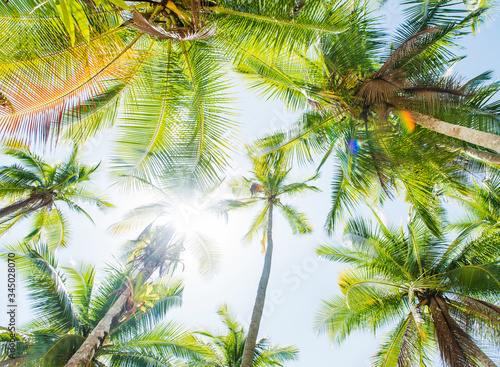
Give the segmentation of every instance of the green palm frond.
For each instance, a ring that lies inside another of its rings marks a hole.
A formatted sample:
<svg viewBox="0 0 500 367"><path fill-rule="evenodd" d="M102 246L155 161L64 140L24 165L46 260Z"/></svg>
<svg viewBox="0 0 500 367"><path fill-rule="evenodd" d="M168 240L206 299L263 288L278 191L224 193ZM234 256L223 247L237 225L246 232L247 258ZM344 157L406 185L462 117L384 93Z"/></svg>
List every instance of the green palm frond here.
<svg viewBox="0 0 500 367"><path fill-rule="evenodd" d="M246 339L246 333L244 329L234 318L226 305L217 310L221 320L225 327L226 333L221 335L206 331L195 331L191 337L194 344L199 348L200 353L198 357L188 359L188 365L195 367L203 367L214 366L221 367L240 364ZM296 360L299 351L293 346L272 346L267 338L262 338L257 343L255 353L254 365L259 367L278 366L284 366L283 362Z"/></svg>
<svg viewBox="0 0 500 367"><path fill-rule="evenodd" d="M274 159L290 159L289 166L296 160L299 164L312 162L314 155L319 154L324 154L328 152L327 146L330 144L330 137L336 136L338 132L337 124L333 123L335 115L324 116L323 114L313 111L308 111L301 116L297 122L291 126L279 130L265 137L254 142L255 154L262 155L277 155L280 157Z"/></svg>
<svg viewBox="0 0 500 367"><path fill-rule="evenodd" d="M267 220L268 210L269 204L266 204L262 210L260 210L253 220L247 233L245 234L244 238L248 240L252 240L253 236L256 234L261 233L265 235L266 230L267 226Z"/></svg>
<svg viewBox="0 0 500 367"><path fill-rule="evenodd" d="M197 262L200 274L207 276L215 274L221 263L221 254L216 242L203 234L194 234L185 239L185 245L187 250L193 255Z"/></svg>
<svg viewBox="0 0 500 367"><path fill-rule="evenodd" d="M347 209L348 214L352 214L356 207L356 199L359 194L350 184L344 173L340 167L337 167L337 169L332 180L332 205L327 217L325 227L329 233L332 233L338 220L342 218L342 213Z"/></svg>
<svg viewBox="0 0 500 367"><path fill-rule="evenodd" d="M296 208L290 205L278 203L277 205L283 215L287 220L288 223L294 234L300 233L303 234L308 233L312 231L312 227L307 221L305 214L298 212Z"/></svg>
<svg viewBox="0 0 500 367"><path fill-rule="evenodd" d="M147 225L153 222L158 218L168 213L168 207L172 204L167 202L161 202L159 203L154 203L138 207L131 210L125 214L122 220L114 224L108 228L108 232L109 232L115 235L144 229Z"/></svg>
<svg viewBox="0 0 500 367"><path fill-rule="evenodd" d="M120 174L133 174L145 178L151 178L151 174L162 175L167 174L176 176L186 184L206 186L213 181L218 170L225 165L231 133L233 124L226 116L231 116L231 111L223 107L229 100L229 96L225 92L229 85L220 66L220 56L209 42L198 42L191 44L168 42L155 47L156 57L147 64L142 73L142 78L132 86L125 116L119 128L116 148L115 171ZM143 148L137 149L138 144Z"/></svg>
<svg viewBox="0 0 500 367"><path fill-rule="evenodd" d="M479 238L471 237L471 231L461 233L451 244L440 237L435 237L421 220L412 220L406 228L387 226L378 217L375 223L364 220L351 220L346 227L346 245L337 247L321 246L316 252L329 260L347 263L349 267L340 274L338 281L342 293L324 302L316 317L317 330L328 332L332 341L341 342L355 330L367 330L375 332L389 327L389 333L374 358L376 366L412 365L429 366L433 364L438 350L445 365L454 366L465 361L467 365L478 365L478 360L484 365L493 365L488 348L497 342L488 341L473 330L473 324L482 329L483 335L491 335L494 339L498 329L500 279L498 256L498 231L491 233L486 232Z"/></svg>
<svg viewBox="0 0 500 367"><path fill-rule="evenodd" d="M81 317L77 308L68 290L65 275L58 268L58 263L53 254L45 244L37 243L39 244L21 244L14 248L10 248L9 251L14 252L17 260L16 265L18 270L25 275L27 288L29 293L33 312L34 312L34 319L49 325L53 330L66 331L79 327L81 321Z"/></svg>
<svg viewBox="0 0 500 367"><path fill-rule="evenodd" d="M72 294L72 299L76 307L79 308L81 316L84 322L88 316L89 309L94 290L96 271L94 265L80 264L77 269L66 267L63 268L66 274L69 292Z"/></svg>
<svg viewBox="0 0 500 367"><path fill-rule="evenodd" d="M406 310L400 301L401 297L399 294L386 294L382 297L374 292L366 291L360 298L356 292L347 305L345 297L333 297L323 303L315 318L315 328L321 332L327 331L331 340L339 344L346 339L352 331L363 329L370 330L374 332L391 321ZM383 318L387 309L388 319Z"/></svg>
<svg viewBox="0 0 500 367"><path fill-rule="evenodd" d="M197 353L196 346L192 346L188 341L187 337L188 332L182 327L172 322L158 325L145 332L138 332L133 339L126 341L116 340L113 344L99 350L97 358L101 359L108 360L111 366L122 365L128 361L128 366L151 366L168 365L175 358L189 358Z"/></svg>
<svg viewBox="0 0 500 367"><path fill-rule="evenodd" d="M39 350L40 343L35 344L35 347L29 352L34 354L30 357L39 357L37 362L39 366L47 367L51 366L58 367L64 366L67 361L67 356L72 355L78 349L85 339L82 335L72 334L66 334L66 335L55 337L53 343L45 350Z"/></svg>
<svg viewBox="0 0 500 367"><path fill-rule="evenodd" d="M408 365L431 366L434 358L435 354L428 341L433 336L432 324L423 324L426 326L428 325L432 328L426 327L425 331L420 331L416 326L415 320L410 313L387 336L386 340L377 353L373 358L374 366L381 367L385 367L397 365ZM424 314L419 314L423 318L429 317Z"/></svg>
<svg viewBox="0 0 500 367"><path fill-rule="evenodd" d="M49 209L45 208L39 211L35 214L32 229L26 238L29 240L41 239L42 237L46 242L50 249L54 249L58 247L66 247L68 244L68 239L72 238L69 230L66 216L60 210L55 204L53 209Z"/></svg>

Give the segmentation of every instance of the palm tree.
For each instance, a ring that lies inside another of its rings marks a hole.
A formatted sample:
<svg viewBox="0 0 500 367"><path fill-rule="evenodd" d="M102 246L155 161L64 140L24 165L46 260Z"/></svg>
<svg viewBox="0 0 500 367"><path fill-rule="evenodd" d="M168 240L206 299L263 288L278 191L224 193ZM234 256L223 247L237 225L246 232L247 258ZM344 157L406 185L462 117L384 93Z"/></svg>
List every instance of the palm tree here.
<svg viewBox="0 0 500 367"><path fill-rule="evenodd" d="M289 197L309 191L319 191L316 187L307 184L316 177L302 182L286 183L290 170L285 170L282 165L267 166L262 162L254 161L254 170L252 178L243 178L239 181L234 182L232 186L235 193L241 195L245 195L247 198L227 203L229 209L240 208L262 203L262 207L253 221L249 230L245 237L250 240L257 232L262 232L263 236L262 243L262 249L265 254L264 266L259 284L243 355L241 367L251 367L254 359L256 343L264 306L267 286L270 276L273 246L273 212L275 207L280 211L290 226L294 234L299 233L304 234L312 230L305 216L294 207L281 201L281 197ZM250 192L251 197L247 196Z"/></svg>
<svg viewBox="0 0 500 367"><path fill-rule="evenodd" d="M500 331L500 309L497 305L500 299L500 268L498 260L498 234L467 241L463 233L450 243L432 236L422 222L411 218L407 228L386 227L380 219L376 225L367 220L353 219L346 225L346 245L339 247L321 246L316 252L328 259L345 263L350 266L339 275L339 283L342 293L324 301L316 319L316 327L321 331L327 331L332 341L341 343L354 330L370 330L376 333L380 328L392 327L374 359L374 366L417 366L434 365L433 352L438 350L442 361L447 366L496 366L491 356L498 358L499 354L489 354L489 345L498 348Z"/></svg>
<svg viewBox="0 0 500 367"><path fill-rule="evenodd" d="M429 11L424 11L420 2L415 1L408 9L409 18L396 32L395 41L378 64L379 33L370 30L369 21L363 28L339 35L340 42L323 42L321 65L313 69L316 73L318 101L315 110L304 113L301 122L257 142L256 146L263 153L311 161L316 154L323 154L322 166L331 155L337 158L335 174L332 183L332 207L325 226L331 234L344 212L352 213L360 201L383 202L401 193L437 236L440 226L436 215L427 216L429 207L436 214L440 211L440 194L461 195L471 194L472 173L484 172L484 164L500 164L500 155L477 146L492 141L491 150L500 140L495 127L499 119L498 103L488 102L500 87L499 83L484 84L491 78L491 73L485 73L465 83L448 76L448 68L456 62L449 49L466 27L484 15L485 8L469 13L459 10L450 17L448 13L449 1L430 3ZM475 129L471 136L482 136L474 141L464 141L462 134L446 136L414 125L432 117L443 119L442 126L449 126L452 121L456 131Z"/></svg>
<svg viewBox="0 0 500 367"><path fill-rule="evenodd" d="M133 298L137 288L147 287L149 279L158 271L160 275L167 271L173 271L180 260L179 256L183 248L182 242L177 240L174 229L168 226L160 227L154 227L150 225L140 234L136 241L132 241L128 261L132 266L131 280L128 286L119 288L117 297L113 301L106 313L102 315L98 322L65 366L87 366L99 350L103 347L107 337L129 317L135 313L138 302Z"/></svg>
<svg viewBox="0 0 500 367"><path fill-rule="evenodd" d="M232 111L225 107L230 100L226 61L232 62L241 71L264 77L272 76L288 83L293 92L277 93L285 99L291 96L305 96L309 93L275 65L295 67L295 54L315 43L318 35L334 36L345 29L361 15L359 9L317 0L311 0L298 11L292 2L280 0L246 1L221 0L216 3L197 0L143 1L133 2L126 10L113 7L108 3L119 4L123 1L104 1L105 9L90 0L80 3L84 10L70 8L62 21L57 6L52 2L30 0L21 2L13 2L0 10L3 21L0 31L5 39L16 33L16 38L1 47L0 80L0 132L6 139L16 137L27 142L46 140L62 128L68 137L79 142L114 125L116 133L113 166L117 173L147 176L151 173L161 174L164 168L189 170L196 180L211 182L226 164L228 150L234 137ZM69 24L69 12L76 18L85 13L88 20ZM73 46L67 29L77 29ZM275 88L270 84L264 94Z"/></svg>
<svg viewBox="0 0 500 367"><path fill-rule="evenodd" d="M218 310L218 312L224 325L227 329L227 333L223 335L216 335L207 331L197 331L192 334L193 342L191 343L200 345L203 351L198 357L190 358L186 366L193 367L240 367L242 362L243 351L246 339L245 330L236 321L231 315L225 306ZM283 366L283 362L295 360L298 354L298 350L292 346L281 347L279 346L271 346L267 339L261 338L256 345L253 367Z"/></svg>
<svg viewBox="0 0 500 367"><path fill-rule="evenodd" d="M107 334L88 365L97 367L108 366L149 366L161 364L170 365L171 361L181 357L192 357L196 352L196 348L191 349L186 342L188 333L175 323L164 323L165 315L170 308L180 305L183 288L179 282L174 282L165 277L154 282L136 281L131 266L122 266L108 269L100 281L98 281L95 267L91 265L81 265L76 268L59 266L53 254L45 244L37 243L16 248L16 266L25 275L28 295L32 302L33 319L17 333L16 359L7 359L7 353L2 354L4 360L8 360L14 366L17 361L24 366L41 366L54 367L66 365L67 361L99 326L113 308L125 289L130 289L125 311L117 318L113 319L111 333Z"/></svg>
<svg viewBox="0 0 500 367"><path fill-rule="evenodd" d="M64 203L71 209L86 216L92 221L90 216L77 202L91 204L101 208L111 207L112 205L95 194L96 189L85 185L100 164L88 167L77 162L77 149L74 149L67 161L52 166L47 163L39 156L24 148L11 148L4 151L5 155L17 159L18 163L0 167L0 198L10 204L0 209L0 224L4 225L0 230L0 234L9 229L15 224L25 218L34 215L35 223L35 228L31 234L31 238L38 235L43 228L58 228L60 233L64 233L65 223L65 217L61 211L58 203ZM65 245L64 236L62 234L59 243Z"/></svg>
<svg viewBox="0 0 500 367"><path fill-rule="evenodd" d="M484 19L490 9L481 6L472 11L454 8L450 13L449 6L460 2L448 1L434 1L427 3L416 0L406 4L407 20L397 29L388 49L380 53L379 37L384 36L368 21L354 31L342 33L339 41L326 40L321 46L321 57L311 61L315 84L316 104L312 104L324 113L322 121L309 127L309 132L326 124L337 123L347 116L351 116L362 123L383 128L388 117L395 112L402 111L410 124L416 124L459 141L464 141L464 153L473 152L480 156L483 150L477 150L477 146L498 152L500 148L497 125L499 118L498 102L488 103L500 88L498 81L484 87L485 82L491 78L491 72L484 73L466 82L455 76L450 76L450 68L458 59L451 51L458 37L467 33L466 28ZM487 150L483 157L489 156ZM320 65L314 66L315 60Z"/></svg>

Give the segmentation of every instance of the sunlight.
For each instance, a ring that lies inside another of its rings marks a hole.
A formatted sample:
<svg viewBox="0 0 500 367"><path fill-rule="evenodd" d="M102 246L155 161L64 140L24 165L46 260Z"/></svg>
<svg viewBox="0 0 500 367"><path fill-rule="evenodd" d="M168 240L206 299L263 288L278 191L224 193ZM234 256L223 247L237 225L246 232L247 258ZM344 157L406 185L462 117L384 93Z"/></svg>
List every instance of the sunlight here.
<svg viewBox="0 0 500 367"><path fill-rule="evenodd" d="M184 201L174 205L171 212L171 219L177 231L184 235L209 234L211 229L210 222L215 219L206 208L195 203Z"/></svg>

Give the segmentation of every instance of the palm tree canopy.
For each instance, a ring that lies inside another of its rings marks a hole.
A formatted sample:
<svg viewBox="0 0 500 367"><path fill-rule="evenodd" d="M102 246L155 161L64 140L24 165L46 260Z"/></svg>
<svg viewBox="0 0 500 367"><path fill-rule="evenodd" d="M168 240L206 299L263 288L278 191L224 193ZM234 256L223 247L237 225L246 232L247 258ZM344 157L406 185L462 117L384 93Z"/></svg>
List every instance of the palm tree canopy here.
<svg viewBox="0 0 500 367"><path fill-rule="evenodd" d="M246 239L251 240L256 233L261 233L265 236L268 220L267 220L269 204L272 203L284 217L294 234L303 234L313 231L305 215L294 206L283 202L288 198L304 194L309 191L316 192L320 191L317 187L310 185L310 182L316 179L316 175L303 181L295 182L289 182L290 169L285 169L283 165L279 164L272 164L271 166L266 162L254 160L254 170L249 178L243 177L234 181L230 184L234 194L243 198L225 202L226 207L230 210L244 208L259 204L262 207L252 222L249 230L245 236ZM265 243L265 238L264 236L263 247Z"/></svg>
<svg viewBox="0 0 500 367"><path fill-rule="evenodd" d="M38 243L10 248L16 255L16 265L25 279L33 314L32 320L22 327L18 333L19 341L16 347L17 357L23 360L23 366L64 366L113 304L123 288L131 284L132 267L109 267L98 282L95 266L81 264L75 268L60 266L51 251L45 244ZM191 348L187 342L188 331L172 322L165 322L165 316L169 309L180 305L183 288L182 284L166 276L156 282L135 285L133 312L120 322L108 337L104 346L98 350L92 362L92 366L145 366L168 365L178 357L191 357L197 353L195 347ZM3 352L8 341L1 342ZM2 353L2 359L8 358L7 353Z"/></svg>
<svg viewBox="0 0 500 367"><path fill-rule="evenodd" d="M240 367L246 338L245 331L230 314L226 306L218 310L221 319L227 330L227 334L219 335L206 331L198 331L193 333L193 343L197 343L204 349L199 357L188 361L187 367ZM257 342L253 367L284 366L283 362L296 360L299 351L293 346L271 346L269 342L266 338L262 338Z"/></svg>
<svg viewBox="0 0 500 367"><path fill-rule="evenodd" d="M435 117L450 123L487 133L498 143L499 103L490 101L500 88L499 82L489 82L493 73L486 72L465 82L458 77L450 75L450 68L459 60L453 53L458 37L467 33L468 27L481 21L489 12L487 7L481 7L471 12L467 9L448 9L455 2L445 1L425 3L413 1L406 4L406 21L397 29L388 49L380 44L381 35L373 23L368 20L360 30L355 27L339 36L340 42L324 42L318 60L309 60L320 64L316 67L311 67L317 87L317 104L303 115L299 122L256 142L255 146L262 154L300 162L311 161L317 155L323 155L320 167L333 155L337 160L332 185L332 205L325 227L331 234L339 220L355 211L359 202L382 203L398 194L402 195L437 236L441 225L435 216L425 215L429 207L437 215L440 210L439 194L464 195L473 191L473 174L484 172L484 164L500 163L500 156L492 151L417 126L411 113Z"/></svg>
<svg viewBox="0 0 500 367"><path fill-rule="evenodd" d="M208 1L138 1L128 6L122 1L61 1L59 7L53 2L14 0L0 10L2 21L0 32L18 35L16 39L1 47L0 80L1 103L0 132L4 138L18 138L24 142L45 141L62 130L64 136L79 142L115 124L116 132L113 166L116 174L132 174L147 177L150 173L163 174L164 168L189 174L202 185L209 185L225 166L235 135L231 109L226 106L230 103L228 69L232 63L239 70L258 77L254 84L262 87L262 80L281 80L264 87L264 94L277 95L294 105L306 103L309 92L298 78L287 76L286 68L297 70L297 52L307 51L320 35L334 37L359 19L361 11L356 4L346 6L341 2L308 1L307 5L297 11L292 3L279 0L252 1L218 1L216 6Z"/></svg>
<svg viewBox="0 0 500 367"><path fill-rule="evenodd" d="M433 365L434 352L439 350L441 358L447 366L470 366L493 365L490 358L499 359L498 353L487 356L489 346L498 348L500 328L499 320L500 308L494 304L499 303L500 268L498 256L498 231L477 239L469 240L465 233L458 236L451 243L433 236L420 220L412 220L406 228L388 227L379 220L375 225L368 220L352 219L346 226L346 245L339 247L322 246L317 250L318 254L328 259L345 263L350 266L339 275L339 283L342 293L323 302L316 318L317 330L328 332L333 342L341 342L355 330L370 330L375 332L385 327L392 328L374 359L375 366L418 365Z"/></svg>
<svg viewBox="0 0 500 367"><path fill-rule="evenodd" d="M2 214L0 234L8 230L15 224L27 216L33 216L34 227L29 236L33 238L40 235L42 231L48 236L52 236L52 245L66 245L67 241L64 236L66 224L65 214L60 210L59 203L65 203L68 208L84 215L92 221L92 219L79 204L94 205L101 209L112 207L110 203L101 197L98 189L87 184L99 165L88 166L78 163L78 149L74 149L67 161L50 166L39 156L25 148L10 148L3 151L4 155L17 159L18 163L0 167L0 200L9 205L2 209ZM60 233L56 240L54 233ZM50 229L59 229L54 232Z"/></svg>

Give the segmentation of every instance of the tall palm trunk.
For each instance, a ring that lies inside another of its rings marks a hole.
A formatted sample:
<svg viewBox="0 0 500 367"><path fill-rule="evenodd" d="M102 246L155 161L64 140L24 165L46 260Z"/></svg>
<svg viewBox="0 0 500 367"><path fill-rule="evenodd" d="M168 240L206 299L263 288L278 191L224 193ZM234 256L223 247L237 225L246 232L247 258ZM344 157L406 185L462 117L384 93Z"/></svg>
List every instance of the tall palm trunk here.
<svg viewBox="0 0 500 367"><path fill-rule="evenodd" d="M497 154L468 147L462 151L467 155L473 158L477 159L493 164L500 165L500 154Z"/></svg>
<svg viewBox="0 0 500 367"><path fill-rule="evenodd" d="M117 300L101 320L77 351L67 363L65 367L87 367L94 356L95 352L102 346L106 338L110 333L118 324L120 318L126 311L126 305L130 295L130 291L126 288L120 295Z"/></svg>
<svg viewBox="0 0 500 367"><path fill-rule="evenodd" d="M500 152L500 136L495 134L488 133L454 124L448 123L430 116L414 111L410 111L415 123L428 129L442 134L451 137L473 144L499 152Z"/></svg>
<svg viewBox="0 0 500 367"><path fill-rule="evenodd" d="M103 344L108 335L117 327L122 316L128 311L127 302L132 294L128 288L123 290L111 308L107 312L77 351L67 363L64 367L85 367L89 366L96 352ZM148 260L143 269L135 279L139 279L141 273L143 285L148 280L157 268L159 268L165 259L165 253L154 259Z"/></svg>
<svg viewBox="0 0 500 367"><path fill-rule="evenodd" d="M264 307L266 292L271 270L272 253L273 249L272 228L273 203L270 201L268 212L267 244L267 247L263 269L259 284L248 333L244 348L241 367L252 367L254 357L256 342Z"/></svg>
<svg viewBox="0 0 500 367"><path fill-rule="evenodd" d="M50 204L52 200L52 195L49 195L50 197L41 193L42 194L36 194L29 197L25 199L20 200L4 208L0 209L0 219L14 213L22 209L21 213L24 214L34 211L43 207Z"/></svg>

